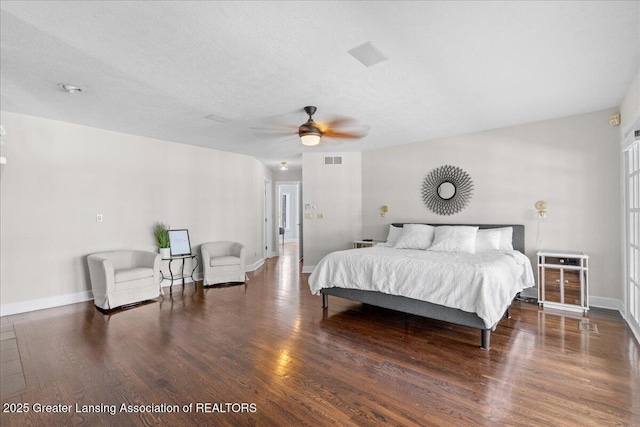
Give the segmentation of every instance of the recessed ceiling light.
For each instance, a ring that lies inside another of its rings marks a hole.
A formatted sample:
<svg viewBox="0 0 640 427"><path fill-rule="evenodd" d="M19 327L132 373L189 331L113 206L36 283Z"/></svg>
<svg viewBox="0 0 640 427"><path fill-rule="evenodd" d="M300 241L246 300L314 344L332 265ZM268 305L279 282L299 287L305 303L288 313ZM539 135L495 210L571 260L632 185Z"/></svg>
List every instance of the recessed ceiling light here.
<svg viewBox="0 0 640 427"><path fill-rule="evenodd" d="M353 48L348 51L350 54L364 65L368 67L387 60L390 59L384 54L376 47L369 41L363 44Z"/></svg>
<svg viewBox="0 0 640 427"><path fill-rule="evenodd" d="M80 93L84 91L80 88L72 85L60 83L58 86L60 89L69 93Z"/></svg>

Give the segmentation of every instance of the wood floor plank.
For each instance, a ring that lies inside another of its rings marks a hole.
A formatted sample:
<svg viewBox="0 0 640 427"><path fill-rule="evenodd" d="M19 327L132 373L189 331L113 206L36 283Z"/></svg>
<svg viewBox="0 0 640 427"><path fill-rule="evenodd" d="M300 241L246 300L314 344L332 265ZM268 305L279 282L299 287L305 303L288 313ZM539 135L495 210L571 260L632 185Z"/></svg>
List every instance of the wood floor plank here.
<svg viewBox="0 0 640 427"><path fill-rule="evenodd" d="M203 425L220 426L432 426L567 426L640 425L640 347L618 312L592 309L586 317L572 313L540 309L536 304L514 302L510 319L503 319L492 337L492 350L480 350L477 330L330 297L329 309L321 309L321 297L312 295L296 260L296 245L286 244L285 256L268 260L244 285L210 287L178 286L154 302L104 315L89 302L1 318L2 331L14 330L25 382L24 388L2 395L2 405L28 403L32 409L29 413L2 412L0 418L2 426L46 425L113 426ZM121 412L121 405L179 405L179 412ZM33 410L33 405L74 405L72 413L51 413ZM597 325L597 332L580 331L583 320ZM76 405L102 410L76 411Z"/></svg>

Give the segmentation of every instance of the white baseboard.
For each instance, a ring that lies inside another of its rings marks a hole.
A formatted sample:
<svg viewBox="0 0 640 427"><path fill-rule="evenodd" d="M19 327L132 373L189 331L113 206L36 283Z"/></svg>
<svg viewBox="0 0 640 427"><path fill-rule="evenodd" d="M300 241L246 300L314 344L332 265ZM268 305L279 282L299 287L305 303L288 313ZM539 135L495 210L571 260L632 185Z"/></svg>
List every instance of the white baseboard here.
<svg viewBox="0 0 640 427"><path fill-rule="evenodd" d="M592 307L601 308L619 311L624 318L624 306L622 301L617 299L609 298L605 297L589 296L589 306Z"/></svg>
<svg viewBox="0 0 640 427"><path fill-rule="evenodd" d="M632 320L629 319L628 314L626 307L623 308L625 309L620 310L622 316L626 322L633 333L638 343L640 343L640 325Z"/></svg>
<svg viewBox="0 0 640 427"><path fill-rule="evenodd" d="M629 327L633 333L638 343L640 343L640 327L637 323L632 320L629 319L626 315L626 309L624 313L623 312L623 317Z"/></svg>
<svg viewBox="0 0 640 427"><path fill-rule="evenodd" d="M640 328L636 328L635 325L627 320L627 323L632 331L638 343L640 344Z"/></svg>
<svg viewBox="0 0 640 427"><path fill-rule="evenodd" d="M249 265L245 265L245 272L252 272L256 270L262 266L265 262L265 258L261 258L254 263Z"/></svg>
<svg viewBox="0 0 640 427"><path fill-rule="evenodd" d="M302 272L303 273L312 273L316 267L315 265L311 266L303 265Z"/></svg>
<svg viewBox="0 0 640 427"><path fill-rule="evenodd" d="M0 317L62 306L82 302L93 300L93 294L91 290L81 292L51 297L30 300L14 303L0 304ZM249 272L254 271L262 266L266 260L260 259L255 263L245 266L245 271ZM162 288L171 286L171 279L166 277L161 282ZM202 273L197 271L194 275L194 279L198 281L202 279ZM192 277L186 277L184 283L193 283ZM174 285L181 284L183 279L174 279Z"/></svg>
<svg viewBox="0 0 640 427"><path fill-rule="evenodd" d="M76 293L57 296L30 300L14 303L0 304L0 316L5 316L33 311L57 307L86 301L93 300L93 295L92 291L84 291Z"/></svg>

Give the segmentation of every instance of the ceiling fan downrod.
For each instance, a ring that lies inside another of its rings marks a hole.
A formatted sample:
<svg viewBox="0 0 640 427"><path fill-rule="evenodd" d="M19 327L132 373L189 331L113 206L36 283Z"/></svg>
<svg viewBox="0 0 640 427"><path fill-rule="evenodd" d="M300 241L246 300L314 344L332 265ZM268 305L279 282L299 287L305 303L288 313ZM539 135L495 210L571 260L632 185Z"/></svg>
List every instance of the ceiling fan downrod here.
<svg viewBox="0 0 640 427"><path fill-rule="evenodd" d="M304 106L304 111L309 115L309 119L312 120L312 115L316 112L317 108L314 106L306 106L305 108Z"/></svg>

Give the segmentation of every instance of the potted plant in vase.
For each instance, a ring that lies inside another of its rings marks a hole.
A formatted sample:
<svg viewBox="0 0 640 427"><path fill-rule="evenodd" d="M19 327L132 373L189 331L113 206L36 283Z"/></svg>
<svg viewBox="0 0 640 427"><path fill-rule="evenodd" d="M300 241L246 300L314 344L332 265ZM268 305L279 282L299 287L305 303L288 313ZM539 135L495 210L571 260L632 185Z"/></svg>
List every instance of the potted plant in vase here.
<svg viewBox="0 0 640 427"><path fill-rule="evenodd" d="M156 238L159 247L159 251L161 255L162 259L166 259L170 258L170 243L168 229L163 223L158 221L154 224L153 228L153 232Z"/></svg>

